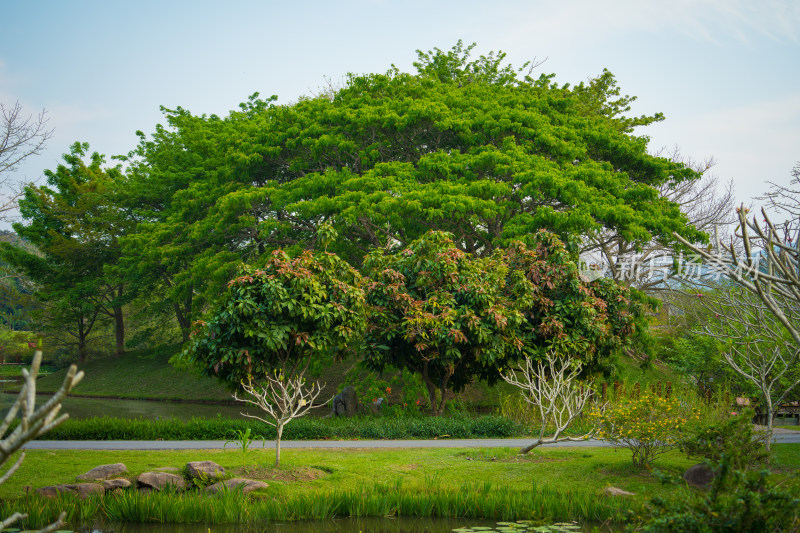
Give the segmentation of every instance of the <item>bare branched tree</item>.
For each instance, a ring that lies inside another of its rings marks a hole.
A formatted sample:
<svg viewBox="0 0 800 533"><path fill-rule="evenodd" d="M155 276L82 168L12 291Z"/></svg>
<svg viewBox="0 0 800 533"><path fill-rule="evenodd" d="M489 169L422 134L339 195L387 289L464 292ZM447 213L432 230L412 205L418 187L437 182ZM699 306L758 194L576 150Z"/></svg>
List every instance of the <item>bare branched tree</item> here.
<svg viewBox="0 0 800 533"><path fill-rule="evenodd" d="M725 245L716 234L714 246L708 248L688 242L678 235L674 236L700 258L710 271L721 274L727 282L735 284L740 290L736 291L718 289L705 298L704 305L726 324L722 329L714 324L706 325L706 332L728 342L725 357L732 368L758 386L768 411L768 427L770 431L775 407L798 384L792 375L800 371L800 243L797 234L797 217L800 212L800 171L796 165L790 187L775 187L766 197L774 211L790 214L790 219L779 225L771 221L766 208L761 210L761 217L748 218L749 209L742 206L736 209L738 224L733 235ZM702 277L690 281L704 283Z"/></svg>
<svg viewBox="0 0 800 533"><path fill-rule="evenodd" d="M598 270L604 270L614 279L627 285L636 287L650 294L662 296L670 287L666 282L673 274L673 246L659 239L654 239L644 245L627 240L619 234L607 230L587 237L582 252L586 258L591 258ZM699 230L710 234L716 229L720 232L732 227L735 221L733 214L734 198L732 180L722 184L718 177L708 172L715 164L713 158L699 162L682 156L676 147L669 155L672 160L681 163L704 175L701 179L677 182L670 181L658 187L660 196L678 204L692 225Z"/></svg>
<svg viewBox="0 0 800 533"><path fill-rule="evenodd" d="M0 101L0 189L2 193L0 197L0 218L5 217L16 208L16 203L22 192L23 184L9 177L27 157L41 153L47 141L52 136L53 130L48 128L46 113L43 111L37 115L25 115L19 102L8 108Z"/></svg>
<svg viewBox="0 0 800 533"><path fill-rule="evenodd" d="M14 453L28 442L35 439L61 423L68 418L67 414L59 414L62 400L83 377L83 372L78 372L74 364L70 367L60 388L44 405L36 409L36 381L42 358L42 351L36 350L30 369L22 369L23 384L16 399L0 425L0 467L4 466ZM21 465L25 457L24 451L6 472L0 476L0 484L6 481ZM27 514L15 513L0 522L0 531L27 517ZM63 523L66 514L62 513L57 521L41 530L40 533L56 531ZM6 434L19 414L19 422L10 433Z"/></svg>
<svg viewBox="0 0 800 533"><path fill-rule="evenodd" d="M771 448L773 421L777 407L789 399L800 383L800 351L787 331L761 299L744 288L718 285L715 290L699 294L698 299L711 317L702 327L702 331L719 341L723 348L722 354L727 364L736 372L756 387L763 401L767 427L765 438L767 451Z"/></svg>
<svg viewBox="0 0 800 533"><path fill-rule="evenodd" d="M292 420L304 416L314 407L319 407L314 402L325 386L315 382L310 387L306 387L306 381L302 374L286 377L283 373L279 372L274 375L267 375L265 386L256 386L251 382L242 384L242 389L249 397L240 397L236 392L233 399L256 406L266 413L269 418L264 418L246 413L242 415L259 420L276 428L276 467L280 465L280 450L283 428Z"/></svg>
<svg viewBox="0 0 800 533"><path fill-rule="evenodd" d="M541 445L552 444L565 441L581 441L592 437L598 430L593 430L586 434L578 437L561 435L581 413L592 395L592 388L588 385L577 380L581 370L580 362L567 360L548 352L545 365L542 361L534 362L526 357L524 366L517 371L511 370L501 375L502 379L508 383L521 389L524 399L537 410L539 417L539 436L533 443L522 448L519 453L524 454ZM552 436L544 437L550 427L555 428Z"/></svg>

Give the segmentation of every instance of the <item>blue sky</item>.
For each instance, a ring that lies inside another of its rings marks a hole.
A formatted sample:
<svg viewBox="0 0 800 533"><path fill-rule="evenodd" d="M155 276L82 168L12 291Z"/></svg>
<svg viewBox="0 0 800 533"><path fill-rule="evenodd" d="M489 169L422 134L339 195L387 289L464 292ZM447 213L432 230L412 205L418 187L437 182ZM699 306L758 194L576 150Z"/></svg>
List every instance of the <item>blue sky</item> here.
<svg viewBox="0 0 800 533"><path fill-rule="evenodd" d="M67 1L4 0L0 6L0 100L7 105L18 100L30 114L46 109L55 133L44 154L30 158L14 177L19 180L40 180L43 169L54 168L73 141L88 141L94 150L110 155L129 152L136 144L135 130L150 132L162 118L158 106L183 107L197 114L225 114L254 92L279 95L279 103L289 103L348 73L384 72L392 64L410 72L416 49L449 48L459 39L477 43L476 54L503 49L513 64L546 59L537 72L556 74L557 81L577 83L609 69L615 74L624 93L638 96L633 113L664 112L666 120L641 132L651 136L651 150L678 147L683 154L699 160L714 157L718 163L712 171L725 181L733 178L738 199L747 203L766 190L766 181L788 184L791 167L800 160L800 2L719 0L675 1L559 1L434 2L369 0L270 2L227 1Z"/></svg>

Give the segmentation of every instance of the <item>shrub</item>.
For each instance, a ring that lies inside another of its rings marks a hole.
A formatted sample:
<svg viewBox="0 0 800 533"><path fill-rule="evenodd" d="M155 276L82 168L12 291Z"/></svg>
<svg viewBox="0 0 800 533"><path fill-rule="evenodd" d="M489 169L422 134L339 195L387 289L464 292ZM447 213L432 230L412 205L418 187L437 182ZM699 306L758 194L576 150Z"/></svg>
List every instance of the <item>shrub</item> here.
<svg viewBox="0 0 800 533"><path fill-rule="evenodd" d="M681 431L687 423L687 417L678 399L674 397L669 398L658 396L650 392L645 392L637 396L619 399L606 408L604 412L594 412L589 415L600 427L598 437L631 450L633 463L638 466L649 466L657 456L676 446L679 440ZM699 415L693 409L689 414L699 420Z"/></svg>
<svg viewBox="0 0 800 533"><path fill-rule="evenodd" d="M733 446L731 455L723 453L718 463L712 464L715 476L709 492L690 491L683 498L673 499L655 498L650 503L641 528L636 530L648 533L736 532L789 531L797 532L800 528L800 499L786 490L771 483L767 471L749 472L734 469L732 465L741 462ZM744 446L749 442L740 436L738 443ZM671 480L678 483L682 480Z"/></svg>
<svg viewBox="0 0 800 533"><path fill-rule="evenodd" d="M751 410L747 410L726 420L697 425L682 438L679 443L679 449L690 457L700 457L715 463L720 462L723 455L728 456L731 463L731 467L737 469L745 469L751 465L768 462L769 455L764 442L765 434L754 431L751 421L755 413Z"/></svg>

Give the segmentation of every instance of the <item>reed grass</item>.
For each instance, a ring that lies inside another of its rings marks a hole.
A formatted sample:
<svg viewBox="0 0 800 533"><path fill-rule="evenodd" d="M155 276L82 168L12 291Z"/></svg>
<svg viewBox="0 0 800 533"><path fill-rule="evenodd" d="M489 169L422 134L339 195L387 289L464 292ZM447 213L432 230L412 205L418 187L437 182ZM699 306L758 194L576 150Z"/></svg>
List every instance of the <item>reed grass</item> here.
<svg viewBox="0 0 800 533"><path fill-rule="evenodd" d="M0 514L5 516L19 510L29 515L21 526L25 528L41 527L53 521L61 511L66 511L69 525L76 526L95 521L141 523L196 523L213 524L232 523L241 524L343 517L384 517L487 518L497 520L516 520L525 519L559 521L569 520L608 521L618 520L630 512L631 502L627 502L534 485L524 490L516 490L486 482L464 483L454 491L429 485L422 491L403 488L402 478L390 483L377 483L361 489L335 490L312 494L304 493L290 495L284 498L272 498L261 495L243 496L240 490L224 491L214 496L195 492L181 493L169 491L145 494L129 491L81 500L72 495L62 494L52 500L30 495L21 499L0 501Z"/></svg>

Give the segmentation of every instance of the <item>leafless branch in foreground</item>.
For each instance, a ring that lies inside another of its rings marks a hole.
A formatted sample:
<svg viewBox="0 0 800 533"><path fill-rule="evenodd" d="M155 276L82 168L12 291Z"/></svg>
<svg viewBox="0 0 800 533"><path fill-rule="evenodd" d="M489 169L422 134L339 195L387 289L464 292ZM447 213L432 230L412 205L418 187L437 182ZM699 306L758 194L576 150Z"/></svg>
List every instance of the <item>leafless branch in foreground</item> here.
<svg viewBox="0 0 800 533"><path fill-rule="evenodd" d="M266 385L261 387L254 385L252 381L246 384L242 382L242 389L251 398L239 398L238 393L234 393L235 400L256 406L266 413L268 418L242 413L242 415L259 420L276 428L276 468L280 463L280 446L284 426L294 419L299 418L307 414L311 408L316 407L313 403L325 387L316 382L306 389L306 381L302 374L286 378L281 372L275 375L266 375Z"/></svg>
<svg viewBox="0 0 800 533"><path fill-rule="evenodd" d="M510 370L506 373L501 374L502 379L508 383L521 389L524 399L538 410L540 427L539 435L536 441L520 450L522 455L541 445L558 443L564 441L579 441L591 438L598 431L595 429L580 437L561 436L562 432L566 430L573 420L580 415L592 394L591 387L576 380L582 370L579 361L573 364L548 352L545 365L540 361L535 363L526 357L524 367L518 371ZM553 436L545 437L546 429L551 423L555 429Z"/></svg>
<svg viewBox="0 0 800 533"><path fill-rule="evenodd" d="M67 414L59 414L62 400L83 377L83 372L78 372L75 364L70 367L60 388L44 405L36 409L36 381L41 363L42 355L41 350L37 350L34 355L30 369L22 369L23 384L15 401L0 424L0 467L4 466L13 454L28 442L35 439L61 423L68 418ZM0 478L0 484L4 483L19 467L26 456L23 451L14 463ZM0 530L5 529L28 515L16 513L0 522ZM41 530L40 533L55 532L63 523L66 513L62 513L57 521ZM10 434L6 434L18 414L20 418L19 422Z"/></svg>

